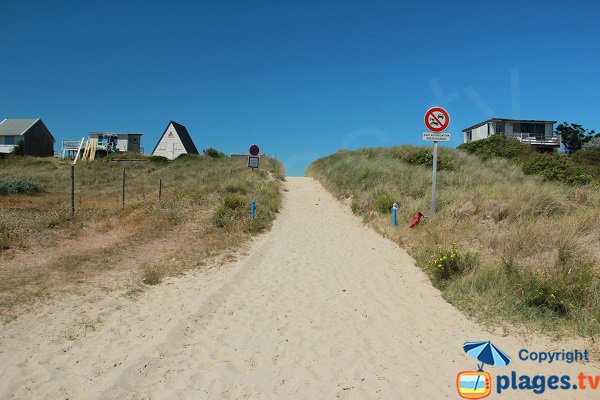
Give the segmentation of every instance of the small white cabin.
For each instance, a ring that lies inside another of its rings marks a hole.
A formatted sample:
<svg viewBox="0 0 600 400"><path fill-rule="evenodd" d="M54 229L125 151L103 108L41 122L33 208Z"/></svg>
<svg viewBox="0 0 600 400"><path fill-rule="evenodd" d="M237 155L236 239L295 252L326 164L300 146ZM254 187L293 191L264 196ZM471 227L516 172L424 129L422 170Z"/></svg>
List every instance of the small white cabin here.
<svg viewBox="0 0 600 400"><path fill-rule="evenodd" d="M186 127L171 120L163 133L152 153L153 156L159 156L164 157L170 160L173 160L182 154L199 154L197 149Z"/></svg>

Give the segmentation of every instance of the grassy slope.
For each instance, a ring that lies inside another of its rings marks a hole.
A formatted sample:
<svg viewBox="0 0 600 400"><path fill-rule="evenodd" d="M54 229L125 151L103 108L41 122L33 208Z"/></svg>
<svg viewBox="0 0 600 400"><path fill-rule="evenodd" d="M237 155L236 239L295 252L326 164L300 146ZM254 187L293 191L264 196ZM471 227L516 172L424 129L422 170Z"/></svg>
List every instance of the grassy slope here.
<svg viewBox="0 0 600 400"><path fill-rule="evenodd" d="M240 159L200 157L183 157L171 163L160 161L121 163L101 161L79 162L76 167L76 215L70 216L70 164L64 160L12 157L0 161L0 180L22 179L40 184L43 190L35 195L13 194L0 196L0 318L14 313L17 307L54 294L70 286L86 284L104 274L126 270L152 284L157 283L163 275L177 272L194 265L202 265L206 258L235 248L254 234L269 228L280 205L280 192L283 169L279 162L263 157L260 171L250 171ZM126 207L121 207L121 173L126 167ZM257 216L255 222L249 222L249 208L252 197L257 201ZM158 179L163 183L161 203L157 201ZM153 249L162 246L165 251L153 253ZM177 256L178 264L168 262Z"/></svg>
<svg viewBox="0 0 600 400"><path fill-rule="evenodd" d="M485 161L461 151L441 148L441 158L455 168L438 173L438 213L430 215L431 167L407 164L420 149L409 146L392 148L364 149L356 151L342 151L316 161L309 167L308 174L321 181L328 190L351 203L352 210L373 227L408 250L429 274L433 283L443 291L445 297L467 314L494 324L506 319L538 328L574 332L584 335L597 335L600 330L600 297L597 266L599 261L600 221L600 193L594 187L577 187L545 182L540 177L524 175L519 165L495 157ZM431 259L440 253L439 246L450 256L452 243L456 243L464 265L449 279L440 278ZM416 230L408 229L409 220L417 210L428 216ZM392 201L399 202L398 227L393 230L389 210Z"/></svg>

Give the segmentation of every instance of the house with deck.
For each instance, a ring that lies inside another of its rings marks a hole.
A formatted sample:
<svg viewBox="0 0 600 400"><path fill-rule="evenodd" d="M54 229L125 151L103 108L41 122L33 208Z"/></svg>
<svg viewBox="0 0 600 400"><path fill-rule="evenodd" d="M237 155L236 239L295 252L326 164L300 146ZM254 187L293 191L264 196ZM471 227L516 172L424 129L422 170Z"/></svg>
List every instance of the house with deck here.
<svg viewBox="0 0 600 400"><path fill-rule="evenodd" d="M45 157L54 155L54 147L55 139L41 119L4 119L0 124L0 153L11 153L14 148L21 142L23 143L23 154L29 156Z"/></svg>
<svg viewBox="0 0 600 400"><path fill-rule="evenodd" d="M537 120L518 120L498 118L492 118L462 130L464 137L464 143L468 143L474 141L484 139L493 135L500 134L516 139L523 143L534 146L539 149L551 151L561 147L561 139L559 135L555 135L553 126L557 121Z"/></svg>
<svg viewBox="0 0 600 400"><path fill-rule="evenodd" d="M86 143L85 137L80 140L62 140L61 153L62 158L75 158L80 154L83 149L87 157L94 160L96 156L100 157L117 152L126 152L143 153L144 151L141 145L141 138L143 134L139 133L125 133L103 132L90 132Z"/></svg>
<svg viewBox="0 0 600 400"><path fill-rule="evenodd" d="M104 132L90 132L88 135L88 140L93 140L97 141L97 150L107 153L107 154L115 152L126 152L143 153L143 149L141 146L141 138L143 134L139 133L126 133Z"/></svg>

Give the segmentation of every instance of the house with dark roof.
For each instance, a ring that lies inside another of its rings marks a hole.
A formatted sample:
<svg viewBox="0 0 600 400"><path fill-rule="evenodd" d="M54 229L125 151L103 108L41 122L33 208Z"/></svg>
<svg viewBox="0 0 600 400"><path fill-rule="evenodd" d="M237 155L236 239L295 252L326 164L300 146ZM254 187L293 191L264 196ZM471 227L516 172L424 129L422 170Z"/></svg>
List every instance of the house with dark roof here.
<svg viewBox="0 0 600 400"><path fill-rule="evenodd" d="M199 154L186 127L171 120L163 133L152 153L153 156L160 156L172 160L183 154Z"/></svg>
<svg viewBox="0 0 600 400"><path fill-rule="evenodd" d="M516 139L523 143L534 146L539 149L552 150L561 146L561 139L559 135L555 135L553 126L557 121L535 120L518 120L498 118L492 118L469 127L462 130L464 137L464 143L468 143L474 141L484 139L493 135L499 134Z"/></svg>
<svg viewBox="0 0 600 400"><path fill-rule="evenodd" d="M55 139L41 119L4 119L0 124L0 153L10 153L19 142L23 142L24 155L41 157L54 155L54 147Z"/></svg>

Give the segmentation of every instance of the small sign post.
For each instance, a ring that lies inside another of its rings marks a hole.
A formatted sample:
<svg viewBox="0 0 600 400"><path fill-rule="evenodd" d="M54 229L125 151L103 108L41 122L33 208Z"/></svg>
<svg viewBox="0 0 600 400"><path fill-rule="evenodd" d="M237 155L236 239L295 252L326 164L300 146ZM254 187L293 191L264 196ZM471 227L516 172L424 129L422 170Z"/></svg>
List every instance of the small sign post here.
<svg viewBox="0 0 600 400"><path fill-rule="evenodd" d="M424 120L425 125L430 132L423 133L423 141L434 141L433 151L432 186L432 203L431 208L433 214L436 210L437 168L438 148L438 141L450 141L450 134L442 131L449 126L450 118L448 112L444 109L440 107L432 107L425 113Z"/></svg>
<svg viewBox="0 0 600 400"><path fill-rule="evenodd" d="M250 155L248 158L248 167L252 169L253 171L259 167L260 159L259 155L260 151L259 147L255 144L254 144L250 146L249 151Z"/></svg>

